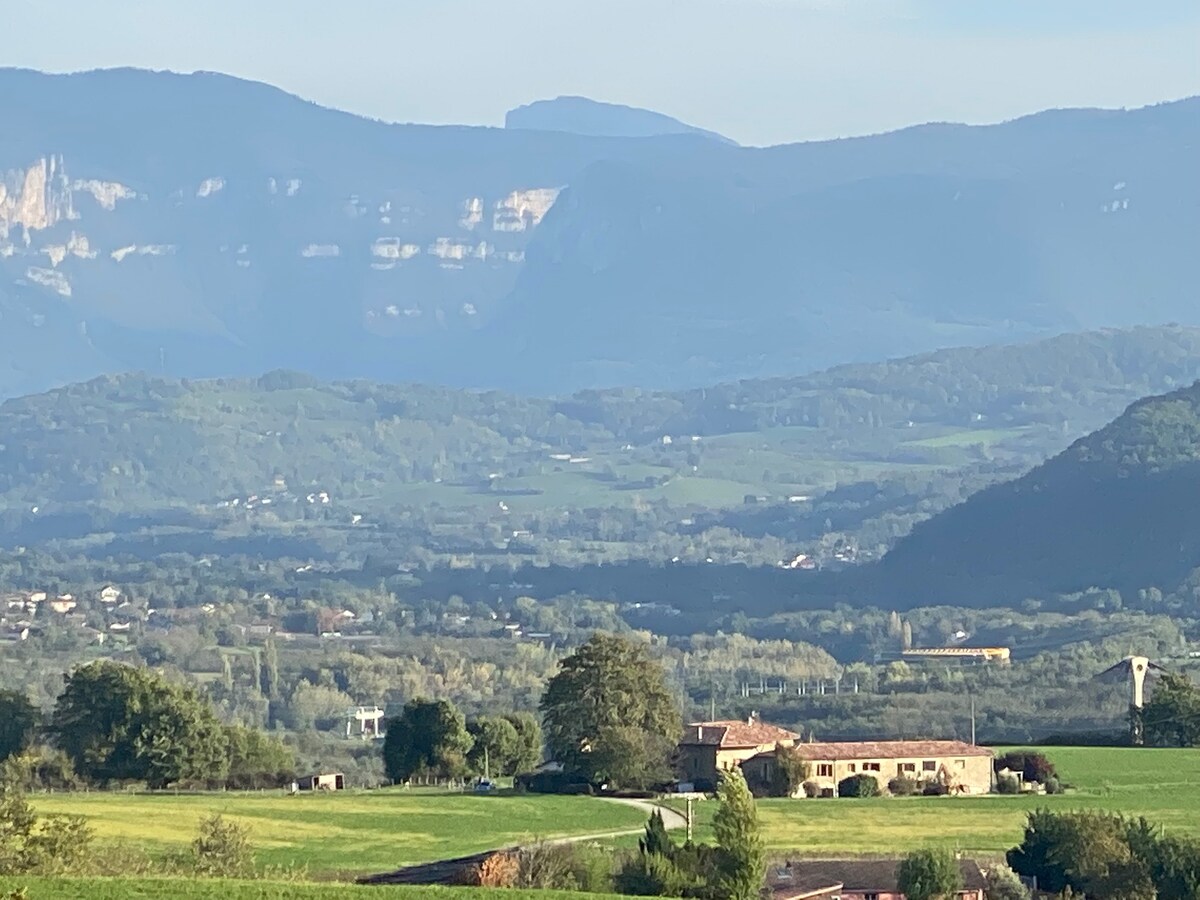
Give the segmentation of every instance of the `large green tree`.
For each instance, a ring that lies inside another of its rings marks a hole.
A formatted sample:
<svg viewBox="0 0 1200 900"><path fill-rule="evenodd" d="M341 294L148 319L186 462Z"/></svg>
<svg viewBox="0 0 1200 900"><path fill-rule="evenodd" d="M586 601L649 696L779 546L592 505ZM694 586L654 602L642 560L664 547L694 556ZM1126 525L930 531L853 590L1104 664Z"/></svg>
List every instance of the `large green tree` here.
<svg viewBox="0 0 1200 900"><path fill-rule="evenodd" d="M57 701L52 725L56 742L67 753L80 776L99 782L130 780L144 781L156 789L181 780L224 782L228 767L226 738L208 700L189 687L172 683L154 672L110 661L98 661L79 667L66 676L66 686Z"/></svg>
<svg viewBox="0 0 1200 900"><path fill-rule="evenodd" d="M682 731L681 715L662 667L651 658L646 643L600 632L560 662L560 670L549 682L541 701L547 749L564 768L599 783L609 776L615 749L607 744L618 738L625 748L637 746L654 757L642 759L637 768L657 774L669 760L670 752ZM631 732L641 732L638 741L631 738ZM648 785L630 783L627 787L643 787Z"/></svg>
<svg viewBox="0 0 1200 900"><path fill-rule="evenodd" d="M464 776L469 770L467 758L474 742L467 729L463 715L452 703L445 700L433 701L418 699L408 702L399 716L389 720L383 748L385 770L389 778L398 782L406 781L415 776L447 778Z"/></svg>
<svg viewBox="0 0 1200 900"><path fill-rule="evenodd" d="M897 872L897 881L900 892L910 900L951 900L962 887L962 875L960 867L952 852L945 850L926 849L912 852L901 860Z"/></svg>
<svg viewBox="0 0 1200 900"><path fill-rule="evenodd" d="M243 789L279 786L295 778L295 760L291 751L276 738L255 729L237 725L229 725L224 728L228 759L228 772L226 782L229 787Z"/></svg>
<svg viewBox="0 0 1200 900"><path fill-rule="evenodd" d="M754 799L739 767L721 773L717 794L719 806L713 818L713 831L718 850L716 892L720 900L752 900L759 897L762 891L767 859L765 846L760 831Z"/></svg>
<svg viewBox="0 0 1200 900"><path fill-rule="evenodd" d="M1185 674L1165 673L1160 677L1141 713L1146 742L1150 744L1189 747L1200 746L1200 689Z"/></svg>
<svg viewBox="0 0 1200 900"><path fill-rule="evenodd" d="M468 762L475 773L486 775L510 775L516 773L516 759L519 754L520 737L514 725L506 719L498 716L484 716L469 722L467 728L474 742L468 755Z"/></svg>
<svg viewBox="0 0 1200 900"><path fill-rule="evenodd" d="M29 747L33 739L38 722L38 711L23 693L9 690L0 690L0 762L22 752Z"/></svg>

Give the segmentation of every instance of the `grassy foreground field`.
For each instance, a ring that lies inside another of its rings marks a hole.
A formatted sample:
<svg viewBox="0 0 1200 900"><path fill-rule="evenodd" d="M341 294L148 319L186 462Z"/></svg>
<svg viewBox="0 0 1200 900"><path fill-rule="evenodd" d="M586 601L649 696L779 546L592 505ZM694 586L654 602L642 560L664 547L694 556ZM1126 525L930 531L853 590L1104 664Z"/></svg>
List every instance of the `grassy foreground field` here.
<svg viewBox="0 0 1200 900"><path fill-rule="evenodd" d="M488 796L383 789L374 791L286 796L280 792L179 795L150 795L107 793L41 795L32 799L38 812L85 815L100 842L124 841L163 854L188 847L200 819L218 812L248 826L259 865L269 867L305 868L312 877L354 876L392 870L404 865L452 857L544 838L605 833L641 827L645 818L639 810L616 803L587 797L500 794Z"/></svg>
<svg viewBox="0 0 1200 900"><path fill-rule="evenodd" d="M372 887L341 884L313 884L261 881L157 879L153 878L39 878L0 878L0 898L7 892L24 889L29 900L154 900L158 898L179 898L183 900L331 900L348 896L382 900L579 900L580 894L556 891L499 890L476 888ZM606 895L588 895L596 900L605 900Z"/></svg>
<svg viewBox="0 0 1200 900"><path fill-rule="evenodd" d="M1039 748L1056 764L1066 783L1074 787L1064 795L1033 797L989 796L973 797L846 799L803 801L766 799L758 804L765 840L772 851L814 855L883 853L920 846L950 848L985 854L999 854L1019 843L1027 811L1041 806L1062 809L1099 809L1145 817L1170 832L1200 837L1200 750L1124 748ZM697 839L709 840L713 803L696 803Z"/></svg>

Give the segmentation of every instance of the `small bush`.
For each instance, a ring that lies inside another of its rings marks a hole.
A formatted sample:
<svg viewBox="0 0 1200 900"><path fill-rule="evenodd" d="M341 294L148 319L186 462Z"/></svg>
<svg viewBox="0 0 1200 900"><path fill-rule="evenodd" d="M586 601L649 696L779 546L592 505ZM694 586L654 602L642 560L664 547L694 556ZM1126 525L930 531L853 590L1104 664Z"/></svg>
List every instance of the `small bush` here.
<svg viewBox="0 0 1200 900"><path fill-rule="evenodd" d="M486 857L481 863L468 872L464 882L467 886L494 888L512 888L517 884L520 873L520 864L516 855L512 853L498 852Z"/></svg>
<svg viewBox="0 0 1200 900"><path fill-rule="evenodd" d="M1025 781L1044 784L1049 778L1057 778L1057 772L1055 766L1044 754L1034 751L1019 750L1009 752L997 758L994 763L994 770L998 773L1006 769L1014 773L1019 773Z"/></svg>
<svg viewBox="0 0 1200 900"><path fill-rule="evenodd" d="M817 783L810 781L803 782L802 789L806 798L817 798L820 794L820 788Z"/></svg>
<svg viewBox="0 0 1200 900"><path fill-rule="evenodd" d="M914 796L921 793L922 786L918 780L903 776L899 776L888 781L888 792L894 796Z"/></svg>
<svg viewBox="0 0 1200 900"><path fill-rule="evenodd" d="M253 851L248 840L248 827L226 819L218 814L201 820L197 835L192 844L195 870L198 874L216 877L235 877L247 875L253 867Z"/></svg>
<svg viewBox="0 0 1200 900"><path fill-rule="evenodd" d="M1016 775L1009 774L997 777L996 790L998 794L1018 794L1020 791L1020 782Z"/></svg>
<svg viewBox="0 0 1200 900"><path fill-rule="evenodd" d="M1043 784L1046 794L1059 794L1064 791L1064 787L1058 778L1054 777L1049 777Z"/></svg>
<svg viewBox="0 0 1200 900"><path fill-rule="evenodd" d="M838 796L849 798L861 798L878 797L881 793L878 780L870 775L860 774L844 778L838 785Z"/></svg>
<svg viewBox="0 0 1200 900"><path fill-rule="evenodd" d="M938 781L932 781L924 784L922 791L923 795L928 796L946 796L949 792L948 786Z"/></svg>
<svg viewBox="0 0 1200 900"><path fill-rule="evenodd" d="M615 879L615 889L621 894L635 896L651 896L678 897L683 895L687 880L677 864L671 858L658 854L649 854L639 853L628 858L619 871Z"/></svg>
<svg viewBox="0 0 1200 900"><path fill-rule="evenodd" d="M535 889L574 891L580 889L575 870L575 846L568 844L553 844L539 843L523 849L517 853L518 865L517 887Z"/></svg>

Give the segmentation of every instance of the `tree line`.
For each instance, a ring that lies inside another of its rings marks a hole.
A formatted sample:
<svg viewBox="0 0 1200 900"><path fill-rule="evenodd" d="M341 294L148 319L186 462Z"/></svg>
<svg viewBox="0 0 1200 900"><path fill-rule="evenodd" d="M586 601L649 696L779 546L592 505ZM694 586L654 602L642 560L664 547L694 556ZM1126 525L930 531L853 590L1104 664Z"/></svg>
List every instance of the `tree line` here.
<svg viewBox="0 0 1200 900"><path fill-rule="evenodd" d="M82 665L65 676L65 685L46 721L25 695L11 691L0 692L0 760L24 757L30 780L54 787L71 787L81 782L100 785L141 781L152 789L181 784L209 787L251 788L279 785L294 778L295 759L281 741L262 732L236 724L222 724L207 696L194 688L171 681L149 669L103 660Z"/></svg>

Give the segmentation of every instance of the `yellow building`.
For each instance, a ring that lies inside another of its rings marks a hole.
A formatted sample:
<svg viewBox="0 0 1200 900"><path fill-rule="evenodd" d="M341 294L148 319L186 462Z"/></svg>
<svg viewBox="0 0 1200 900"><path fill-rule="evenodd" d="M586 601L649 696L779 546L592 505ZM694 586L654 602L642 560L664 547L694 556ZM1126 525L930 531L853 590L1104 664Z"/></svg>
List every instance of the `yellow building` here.
<svg viewBox="0 0 1200 900"><path fill-rule="evenodd" d="M865 774L874 777L884 792L892 778L906 778L923 783L937 783L944 786L950 794L986 794L992 790L993 754L990 749L958 741L878 741L874 742L817 742L796 744L790 751L807 762L810 770L808 780L824 796L836 795L838 783L851 776ZM749 781L770 783L775 753L770 751L748 759L742 764Z"/></svg>
<svg viewBox="0 0 1200 900"><path fill-rule="evenodd" d="M691 783L699 790L710 790L714 788L720 771L732 769L757 756L774 752L778 746L789 747L795 744L798 735L786 729L760 721L754 715L745 720L726 720L692 723L687 725L678 749L679 770L682 781Z"/></svg>

